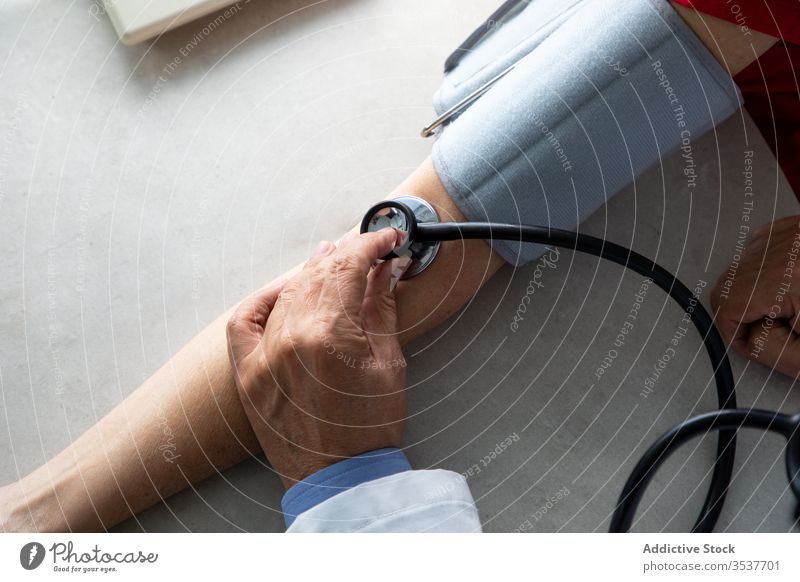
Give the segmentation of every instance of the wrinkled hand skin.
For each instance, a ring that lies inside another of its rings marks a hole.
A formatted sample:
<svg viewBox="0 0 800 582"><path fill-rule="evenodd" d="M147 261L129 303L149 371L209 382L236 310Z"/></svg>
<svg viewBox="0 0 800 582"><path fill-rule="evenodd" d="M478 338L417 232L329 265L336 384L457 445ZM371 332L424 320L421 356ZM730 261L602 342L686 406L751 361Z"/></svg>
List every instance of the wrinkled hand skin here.
<svg viewBox="0 0 800 582"><path fill-rule="evenodd" d="M795 378L800 377L800 216L791 216L755 229L738 265L732 264L720 277L711 295L711 304L716 314L716 323L723 337L735 351L754 361L767 365L782 373Z"/></svg>
<svg viewBox="0 0 800 582"><path fill-rule="evenodd" d="M337 246L322 242L300 273L290 280L259 291L249 300L244 301L228 323L227 333L238 392L262 449L287 487L319 470L354 455L381 448L401 445L406 413L406 365L398 339L394 285L408 262L399 258L372 268L375 261L394 248L398 234L393 229L347 237Z"/></svg>

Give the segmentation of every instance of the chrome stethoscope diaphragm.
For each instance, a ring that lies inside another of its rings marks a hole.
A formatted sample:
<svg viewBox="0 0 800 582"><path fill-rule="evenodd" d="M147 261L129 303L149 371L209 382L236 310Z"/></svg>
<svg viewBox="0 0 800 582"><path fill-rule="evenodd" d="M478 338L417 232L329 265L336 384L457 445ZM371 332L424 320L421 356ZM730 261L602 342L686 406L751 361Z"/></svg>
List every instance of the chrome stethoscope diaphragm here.
<svg viewBox="0 0 800 582"><path fill-rule="evenodd" d="M378 203L369 209L361 223L360 233L373 232L389 227L394 228L405 235L405 240L382 259L387 260L404 256L409 256L413 261L402 278L407 279L415 276L427 269L434 260L441 244L439 241L419 241L416 236L418 224L439 222L438 215L432 206L425 200L411 196L402 196L395 199Z"/></svg>

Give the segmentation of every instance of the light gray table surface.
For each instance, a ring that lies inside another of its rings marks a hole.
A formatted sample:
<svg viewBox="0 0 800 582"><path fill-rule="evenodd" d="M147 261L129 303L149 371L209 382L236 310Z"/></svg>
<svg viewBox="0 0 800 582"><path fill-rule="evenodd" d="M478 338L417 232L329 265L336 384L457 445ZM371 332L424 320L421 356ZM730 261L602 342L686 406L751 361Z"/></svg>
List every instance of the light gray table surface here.
<svg viewBox="0 0 800 582"><path fill-rule="evenodd" d="M432 117L431 101L446 55L497 6L495 1L283 0L243 2L237 14L208 30L214 14L147 45L123 47L95 2L0 2L0 364L0 483L17 479L59 451L123 398L214 317L243 294L302 260L318 240L335 238L424 159L432 145L417 134ZM680 325L681 313L658 289L649 288L633 330L604 376L595 378L641 286L642 278L594 258L561 251L554 267L504 268L453 321L416 342L408 349L411 414L406 449L415 468L442 467L466 473L487 531L603 531L624 481L640 453L663 431L689 415L716 407L708 363L694 331L683 337L652 392L643 397L644 383ZM702 301L734 255L744 211L744 151L752 150L756 196L750 225L796 212L796 200L752 121L741 114L694 143L701 185L688 195L679 157L649 171L583 225L584 230L629 245L673 270L691 287L703 280ZM254 459L216 476L117 527L121 531L281 531L280 482ZM718 530L792 531L794 506L785 477L781 438L748 431L741 436L735 479ZM710 438L686 446L658 475L642 505L638 530L687 530L703 498L715 441ZM800 398L788 379L733 356L741 404L797 411ZM515 333L509 327L532 278L543 284Z"/></svg>

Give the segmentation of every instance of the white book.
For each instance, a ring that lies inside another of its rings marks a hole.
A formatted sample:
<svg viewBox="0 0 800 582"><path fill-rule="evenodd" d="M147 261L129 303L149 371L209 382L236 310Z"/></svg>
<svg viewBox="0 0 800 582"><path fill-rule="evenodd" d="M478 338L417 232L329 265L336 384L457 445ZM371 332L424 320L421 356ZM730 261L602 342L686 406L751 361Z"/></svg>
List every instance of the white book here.
<svg viewBox="0 0 800 582"><path fill-rule="evenodd" d="M121 41L127 45L137 44L193 20L230 5L235 4L236 0L103 0L105 8Z"/></svg>

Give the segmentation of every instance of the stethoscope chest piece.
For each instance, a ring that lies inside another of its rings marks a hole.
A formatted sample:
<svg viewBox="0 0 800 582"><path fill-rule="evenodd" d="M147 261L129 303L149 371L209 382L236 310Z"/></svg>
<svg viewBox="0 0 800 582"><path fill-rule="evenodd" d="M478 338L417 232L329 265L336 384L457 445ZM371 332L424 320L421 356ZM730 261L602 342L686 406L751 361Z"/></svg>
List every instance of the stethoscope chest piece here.
<svg viewBox="0 0 800 582"><path fill-rule="evenodd" d="M362 221L361 232L372 232L391 227L405 233L407 237L405 243L399 246L391 253L383 258L386 260L403 256L410 256L413 261L401 279L408 279L420 274L432 264L441 245L439 241L430 242L416 241L415 236L417 223L439 223L438 215L432 206L425 200L411 196L401 196L395 199L377 204L369 210Z"/></svg>

